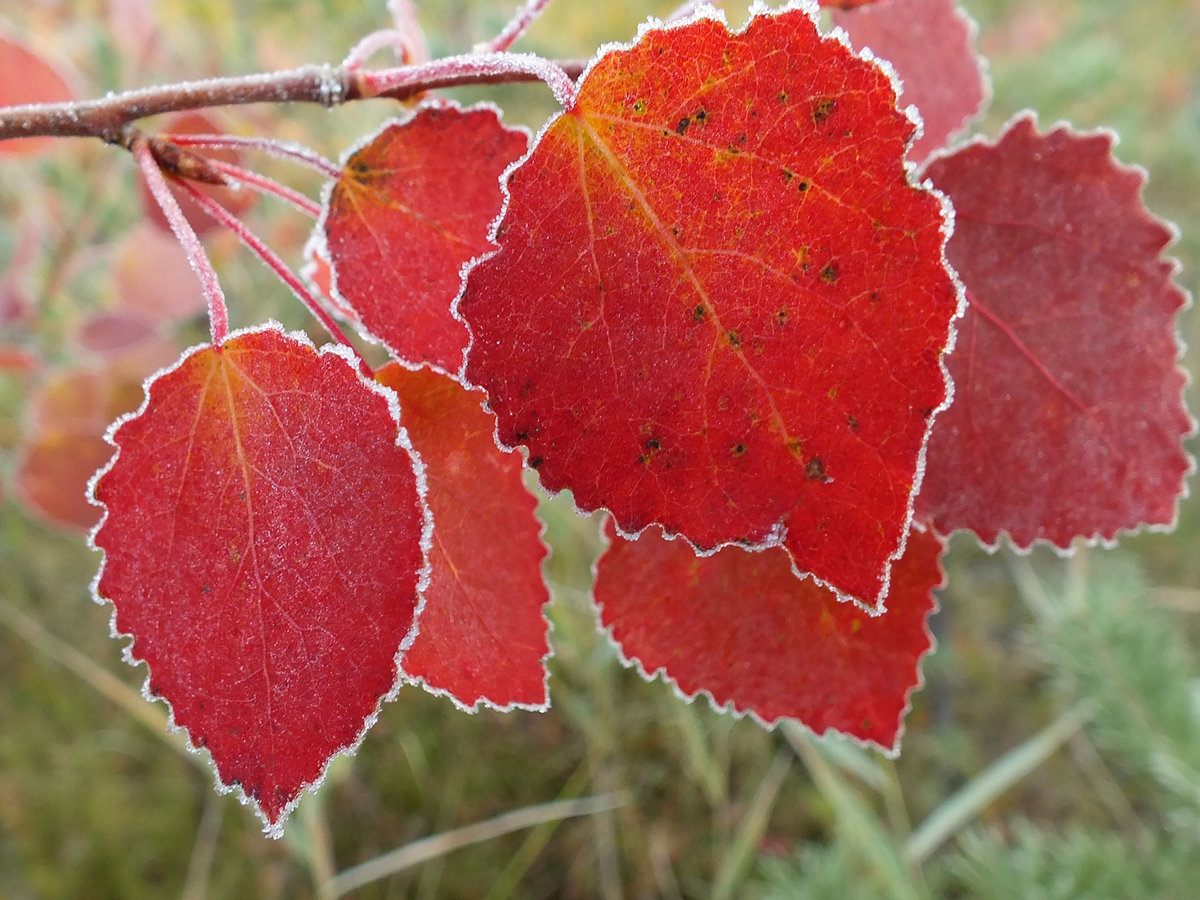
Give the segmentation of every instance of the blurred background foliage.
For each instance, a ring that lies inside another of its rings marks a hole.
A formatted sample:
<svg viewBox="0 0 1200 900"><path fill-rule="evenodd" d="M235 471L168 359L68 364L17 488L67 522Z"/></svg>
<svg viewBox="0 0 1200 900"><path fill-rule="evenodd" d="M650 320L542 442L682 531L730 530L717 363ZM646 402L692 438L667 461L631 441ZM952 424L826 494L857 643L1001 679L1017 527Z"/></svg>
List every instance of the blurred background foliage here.
<svg viewBox="0 0 1200 900"><path fill-rule="evenodd" d="M118 311L129 281L114 277L120 244L143 220L130 159L98 142L65 141L44 157L0 163L0 300L11 309L0 342L26 355L0 382L0 897L331 897L332 875L373 859L386 874L353 891L359 897L1195 897L1200 878L1200 511L1186 500L1175 533L1127 538L1116 551L1086 550L1066 561L1049 552L984 554L966 537L953 540L924 690L916 695L901 756L892 762L843 740L819 741L786 726L774 732L677 700L670 688L623 669L596 628L588 594L596 528L559 500L542 503L554 552L546 571L555 589L551 712L468 715L414 688L401 691L353 759L338 760L319 796L305 798L283 841L265 840L253 815L213 790L212 775L163 730L164 710L139 699L143 671L123 664L104 609L88 599L96 561L80 534L33 515L14 496L49 381L76 372L103 388L61 441L113 415L162 354L205 337L194 314L161 335L164 343L119 359L87 337L97 311ZM1153 173L1145 193L1153 211L1180 224L1181 283L1195 294L1200 280L1200 4L1194 0L964 0L979 23L996 95L977 131L991 136L1019 109L1121 133L1118 156ZM0 25L63 65L80 97L156 82L340 60L360 36L387 23L383 1L355 4L323 0L39 0L5 7ZM601 42L630 39L645 16L668 14L672 2L617 0L601 5L559 0L519 46L555 57L588 57ZM375 101L337 110L261 107L214 114L222 128L304 141L334 158L396 108ZM209 241L240 326L272 316L305 328L303 314L265 270L218 233ZM435 55L461 51L499 31L516 0L428 0L418 5ZM246 211L250 225L297 263L309 224L265 200ZM509 120L536 128L554 108L544 88L523 86L459 94L498 102ZM504 833L507 819L480 833L454 830L516 810L526 826ZM262 168L313 194L320 188L311 178L268 162ZM547 802L603 796L569 820ZM183 276L160 285L178 296L195 290ZM1195 344L1197 316L1187 311L1183 328Z"/></svg>

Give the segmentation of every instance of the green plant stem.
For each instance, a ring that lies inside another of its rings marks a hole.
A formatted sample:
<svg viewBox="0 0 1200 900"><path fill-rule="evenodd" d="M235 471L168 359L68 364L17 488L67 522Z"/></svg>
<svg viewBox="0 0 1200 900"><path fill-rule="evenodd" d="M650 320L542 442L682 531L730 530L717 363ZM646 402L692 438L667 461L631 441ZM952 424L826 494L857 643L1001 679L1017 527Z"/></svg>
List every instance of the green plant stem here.
<svg viewBox="0 0 1200 900"><path fill-rule="evenodd" d="M1098 710L1092 701L1083 701L1074 705L1043 730L1002 756L936 808L915 831L906 848L907 858L918 863L924 862L939 847L968 822L977 816L996 799L1032 772L1085 726Z"/></svg>
<svg viewBox="0 0 1200 900"><path fill-rule="evenodd" d="M576 800L556 801L512 811L474 824L418 840L364 863L341 872L330 881L330 890L333 896L342 896L362 886L470 845L487 841L517 831L531 828L543 823L574 817L595 815L619 808L628 802L623 795L600 795Z"/></svg>
<svg viewBox="0 0 1200 900"><path fill-rule="evenodd" d="M485 900L504 900L510 896L533 862L541 852L557 829L563 819L555 819L537 826L531 831L516 853L510 858L504 869L488 891ZM582 763L567 781L557 799L561 801L575 800L587 785L588 779L587 763Z"/></svg>
<svg viewBox="0 0 1200 900"><path fill-rule="evenodd" d="M791 766L792 754L786 747L781 747L777 752L756 791L722 859L715 878L712 894L714 900L726 900L734 895L734 890L750 864L766 830L777 797Z"/></svg>
<svg viewBox="0 0 1200 900"><path fill-rule="evenodd" d="M0 596L0 623L11 630L47 658L63 666L128 714L176 752L193 764L207 771L207 765L197 754L188 752L181 732L168 730L166 713L157 703L147 703L140 693L100 666L84 654L47 631L41 624Z"/></svg>
<svg viewBox="0 0 1200 900"><path fill-rule="evenodd" d="M898 900L920 900L924 892L873 809L842 779L822 755L814 738L799 724L788 721L780 726L785 737L804 762L817 786L832 808L837 829L854 853L870 866L885 889L884 896Z"/></svg>

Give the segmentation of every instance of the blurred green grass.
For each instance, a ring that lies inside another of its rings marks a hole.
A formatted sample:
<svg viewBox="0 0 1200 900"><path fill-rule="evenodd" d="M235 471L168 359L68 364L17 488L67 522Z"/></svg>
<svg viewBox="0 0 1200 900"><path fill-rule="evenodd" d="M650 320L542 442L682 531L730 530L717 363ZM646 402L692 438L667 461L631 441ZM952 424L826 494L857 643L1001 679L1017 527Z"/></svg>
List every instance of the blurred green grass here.
<svg viewBox="0 0 1200 900"><path fill-rule="evenodd" d="M318 798L305 798L284 842L266 841L254 816L213 791L212 778L98 688L98 676L70 669L62 646L26 638L52 634L137 693L144 674L120 662L120 644L108 638L108 609L93 605L86 591L97 561L80 540L36 524L11 498L7 482L0 520L0 897L317 897L316 879L430 834L561 797L621 791L631 800L619 810L484 842L359 890L358 897L557 896L710 896L718 879L739 897L768 889L754 878L753 854L789 859L795 847L808 848L804 864L780 878L828 878L829 890L879 892L875 876L850 866L864 851L846 827L846 804L858 797L878 843L901 855L906 832L1002 754L1055 719L1065 705L1046 651L1046 631L1015 571L1054 585L1075 573L1097 589L1114 581L1104 563L1068 563L1039 550L1026 562L983 554L965 537L954 540L936 628L941 648L926 664L927 687L916 697L901 758L879 764L882 792L866 791L834 765L822 782L820 756L794 761L781 735L677 700L669 687L622 669L596 629L586 594L597 535L562 499L542 504L555 554L546 568L556 591L551 712L463 715L445 701L408 688L388 707L354 759L340 761ZM1122 136L1117 155L1152 172L1146 193L1153 211L1180 224L1181 283L1195 294L1200 285L1200 9L1189 0L1022 0L968 0L991 65L996 97L979 130L989 136L1021 108L1038 109L1043 125L1065 118L1082 127L1113 126ZM157 81L340 59L359 36L384 23L383 2L166 0L152 6L163 31L151 63L135 68L107 29L107 3L43 4L5 11L19 27L73 63L89 95ZM63 335L92 298L83 283L58 292L55 261L122 232L137 218L129 160L107 147L67 146L42 162L2 166L0 205L6 224L35 214L52 244L36 272L37 336L50 360L69 353ZM1152 778L1090 727L986 808L981 819L1004 837L1014 816L1052 830L1128 836L1139 824L1163 836L1174 822ZM1188 501L1174 534L1133 537L1105 556L1141 569L1148 589L1132 587L1191 649L1192 672L1200 620L1200 513ZM631 38L641 17L669 12L673 4L616 2L597 8L560 0L528 36L526 46L552 56L587 56L598 42ZM391 111L381 103L349 109L248 110L228 117L237 128L301 139L333 157ZM511 4L442 0L420 5L436 53L465 49L499 29ZM221 270L240 324L275 315L299 327L305 320L256 262L224 252ZM964 871L1005 872L983 849L964 863L947 847L912 878L918 892L971 896ZM488 92L510 119L535 127L553 109L544 90L529 85ZM295 259L305 232L290 216L260 204L252 224ZM20 432L21 386L0 386L0 448L10 451ZM0 262L8 259L17 238L0 226ZM1185 333L1196 343L1196 315L1186 313Z"/></svg>

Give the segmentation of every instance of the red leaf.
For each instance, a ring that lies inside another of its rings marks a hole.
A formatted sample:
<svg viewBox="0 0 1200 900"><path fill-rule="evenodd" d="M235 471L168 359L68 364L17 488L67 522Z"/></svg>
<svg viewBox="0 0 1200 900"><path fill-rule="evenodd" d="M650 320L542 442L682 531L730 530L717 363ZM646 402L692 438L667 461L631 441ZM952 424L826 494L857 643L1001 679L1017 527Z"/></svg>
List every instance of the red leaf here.
<svg viewBox="0 0 1200 900"><path fill-rule="evenodd" d="M72 99L72 93L63 76L47 59L24 44L0 35L0 106L65 101ZM54 138L37 137L0 142L0 156L26 155L41 152L54 144Z"/></svg>
<svg viewBox="0 0 1200 900"><path fill-rule="evenodd" d="M205 312L206 300L198 279L192 270L185 253L175 236L144 222L126 233L114 246L113 273L116 296L122 310L138 314L153 322L167 321L172 323Z"/></svg>
<svg viewBox="0 0 1200 900"><path fill-rule="evenodd" d="M974 49L977 28L955 0L886 0L851 12L834 12L833 22L846 30L856 48L867 47L893 65L903 83L901 102L914 104L921 113L925 129L909 151L909 159L919 162L939 148L976 116L988 98L989 90L982 60Z"/></svg>
<svg viewBox="0 0 1200 900"><path fill-rule="evenodd" d="M818 6L825 8L844 9L852 9L862 7L879 2L879 0L818 0Z"/></svg>
<svg viewBox="0 0 1200 900"><path fill-rule="evenodd" d="M1140 198L1144 173L1120 166L1113 157L1111 134L1082 134L1062 125L1043 135L1028 114L1012 123L994 145L978 143L930 163L928 174L954 201L958 226L946 252L967 286L970 301L949 366L955 382L954 404L939 418L928 448L927 475L918 502L919 515L930 517L939 530L972 529L989 545L1005 530L1019 548L1041 538L1063 548L1080 535L1111 540L1119 530L1172 523L1190 461L1180 442L1192 427L1181 397L1186 375L1177 365L1176 316L1187 296L1172 280L1177 265L1161 255L1174 232L1147 212Z"/></svg>
<svg viewBox="0 0 1200 900"><path fill-rule="evenodd" d="M796 579L785 553L775 549L754 553L730 546L707 558L697 558L683 541L666 541L655 532L644 532L635 543L618 538L609 520L606 531L612 543L598 563L594 590L603 622L626 657L645 674L664 673L689 699L704 691L717 707L729 706L771 725L781 718L795 718L819 735L831 728L891 750L897 748L909 694L920 682L919 661L933 646L925 621L937 606L931 591L941 584L941 541L931 533L911 532L904 556L895 564L886 615L873 617L808 579Z"/></svg>
<svg viewBox="0 0 1200 900"><path fill-rule="evenodd" d="M38 386L31 399L29 423L23 434L20 460L15 475L17 494L32 514L55 527L86 531L96 526L101 512L86 499L89 479L112 455L111 447L102 439L106 428L117 416L136 410L142 395L142 370L123 361L97 368L77 368L59 371Z"/></svg>
<svg viewBox="0 0 1200 900"><path fill-rule="evenodd" d="M522 483L522 463L519 455L502 452L494 442L494 418L481 410L482 394L466 391L456 380L424 368L414 372L392 363L378 373L378 380L398 393L406 429L425 466L429 503L435 523L430 575L417 636L401 664L406 673L437 693L445 693L463 707L544 708L547 704L545 659L550 655L543 606L550 600L539 569L546 551L534 513L536 503Z"/></svg>
<svg viewBox="0 0 1200 900"><path fill-rule="evenodd" d="M254 802L275 836L303 788L319 780L333 754L356 745L397 681L397 655L413 623L422 559L423 512L413 462L388 400L336 352L318 352L300 338L269 327L236 335L220 346L195 348L176 367L151 380L143 409L110 432L118 453L94 483L94 497L108 512L92 540L106 554L95 592L115 606L114 631L134 637L126 655L149 664L146 692L169 702L175 724L188 730L193 745L209 749L221 780Z"/></svg>
<svg viewBox="0 0 1200 900"><path fill-rule="evenodd" d="M783 542L801 569L869 604L880 598L909 522L910 496L930 417L947 395L940 358L959 300L942 262L943 212L939 198L907 183L902 160L913 126L895 107L888 77L835 40L821 38L807 11L756 16L737 36L707 18L678 28L646 30L634 46L602 55L584 78L577 104L545 129L530 156L508 179L509 204L496 238L503 248L471 269L459 310L474 334L465 374L487 391L503 445L524 444L547 489L571 488L581 509L609 508L626 534L656 522L707 550L733 541L760 546Z"/></svg>
<svg viewBox="0 0 1200 900"><path fill-rule="evenodd" d="M440 103L423 107L407 121L391 123L347 159L343 173L331 191L323 224L329 259L333 266L335 292L357 313L364 327L386 345L392 356L414 365L430 363L448 372L458 372L467 340L466 328L449 314L450 305L460 289L462 265L492 247L487 231L501 210L500 174L527 150L527 134L503 126L492 107L462 110L452 104Z"/></svg>
<svg viewBox="0 0 1200 900"><path fill-rule="evenodd" d="M155 323L136 312L93 313L81 324L77 336L77 342L80 348L86 352L106 356L122 355L155 340L163 340L162 333Z"/></svg>

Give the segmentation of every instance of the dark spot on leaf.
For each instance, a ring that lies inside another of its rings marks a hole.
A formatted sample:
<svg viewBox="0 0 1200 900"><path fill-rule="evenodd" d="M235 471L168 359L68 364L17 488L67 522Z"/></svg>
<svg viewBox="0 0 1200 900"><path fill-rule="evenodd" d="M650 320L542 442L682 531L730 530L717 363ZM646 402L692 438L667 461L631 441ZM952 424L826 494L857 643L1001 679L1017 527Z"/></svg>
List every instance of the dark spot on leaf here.
<svg viewBox="0 0 1200 900"><path fill-rule="evenodd" d="M819 457L812 457L806 465L805 470L806 477L811 480L818 481L825 481L827 476L823 460Z"/></svg>
<svg viewBox="0 0 1200 900"><path fill-rule="evenodd" d="M879 298L879 295L877 291L871 291L869 297L872 302L877 302Z"/></svg>
<svg viewBox="0 0 1200 900"><path fill-rule="evenodd" d="M708 312L707 308L702 305L697 305L692 311L691 315L692 321L698 323L704 321L707 316Z"/></svg>
<svg viewBox="0 0 1200 900"><path fill-rule="evenodd" d="M781 91L777 97L778 101L782 104L786 104L789 99L789 94L785 91Z"/></svg>
<svg viewBox="0 0 1200 900"><path fill-rule="evenodd" d="M706 122L708 115L707 110L703 109L698 110L694 115L694 119L702 123Z"/></svg>
<svg viewBox="0 0 1200 900"><path fill-rule="evenodd" d="M737 331L731 330L726 332L725 336L727 341L730 346L736 348L741 345L741 338Z"/></svg>
<svg viewBox="0 0 1200 900"><path fill-rule="evenodd" d="M644 445L647 450L656 451L660 449L661 445L657 439L652 438L647 440Z"/></svg>
<svg viewBox="0 0 1200 900"><path fill-rule="evenodd" d="M682 117L676 127L676 134L682 135L686 132L691 123L690 117Z"/></svg>
<svg viewBox="0 0 1200 900"><path fill-rule="evenodd" d="M788 310L785 308L781 308L775 315L775 320L778 326L782 326L786 324L788 320Z"/></svg>
<svg viewBox="0 0 1200 900"><path fill-rule="evenodd" d="M529 467L535 470L539 469L544 464L544 458L541 456L531 456L528 461Z"/></svg>
<svg viewBox="0 0 1200 900"><path fill-rule="evenodd" d="M738 442L731 450L732 455L736 457L740 457L745 454L747 448L744 443Z"/></svg>
<svg viewBox="0 0 1200 900"><path fill-rule="evenodd" d="M847 423L851 430L857 432L859 429L859 423L856 417L852 415L847 415Z"/></svg>
<svg viewBox="0 0 1200 900"><path fill-rule="evenodd" d="M787 443L787 448L791 454L798 457L801 453L803 448L803 440L796 438L790 438Z"/></svg>
<svg viewBox="0 0 1200 900"><path fill-rule="evenodd" d="M799 191L803 193L808 191L810 186L809 182L802 180L797 186Z"/></svg>
<svg viewBox="0 0 1200 900"><path fill-rule="evenodd" d="M920 410L920 414L922 418L929 418L933 414L935 407L924 407Z"/></svg>
<svg viewBox="0 0 1200 900"><path fill-rule="evenodd" d="M202 586L202 593L207 594L211 592L211 586L207 585L203 585L205 586Z"/></svg>
<svg viewBox="0 0 1200 900"><path fill-rule="evenodd" d="M829 119L836 109L837 103L836 99L831 97L828 97L819 99L813 106L812 116L814 123L821 124Z"/></svg>
<svg viewBox="0 0 1200 900"><path fill-rule="evenodd" d="M821 280L827 284L831 284L837 281L839 276L838 268L833 263L829 263L821 270L820 275Z"/></svg>
<svg viewBox="0 0 1200 900"><path fill-rule="evenodd" d="M526 430L519 430L514 433L514 438L516 442L521 443L527 442L529 438L529 432Z"/></svg>
<svg viewBox="0 0 1200 900"><path fill-rule="evenodd" d="M632 107L633 111L640 114L645 112L646 106L645 102L641 100L636 100Z"/></svg>
<svg viewBox="0 0 1200 900"><path fill-rule="evenodd" d="M789 170L785 169L783 171L783 175L785 183L789 182L795 177L793 172Z"/></svg>

